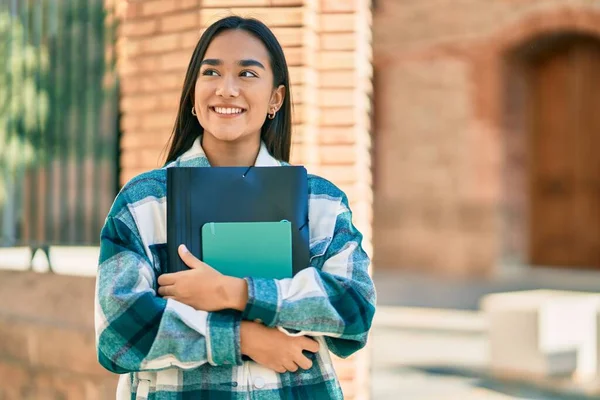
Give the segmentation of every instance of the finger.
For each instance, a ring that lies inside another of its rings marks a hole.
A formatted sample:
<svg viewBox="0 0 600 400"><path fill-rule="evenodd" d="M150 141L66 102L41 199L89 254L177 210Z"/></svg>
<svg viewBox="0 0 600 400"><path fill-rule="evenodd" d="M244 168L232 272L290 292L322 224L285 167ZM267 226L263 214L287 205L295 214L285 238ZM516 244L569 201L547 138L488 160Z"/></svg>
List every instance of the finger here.
<svg viewBox="0 0 600 400"><path fill-rule="evenodd" d="M158 288L158 294L164 297L169 296L174 296L175 294L175 287L174 285L171 285L167 286L162 286Z"/></svg>
<svg viewBox="0 0 600 400"><path fill-rule="evenodd" d="M307 357L303 355L296 359L295 362L298 366L304 370L308 370L312 368L313 362Z"/></svg>
<svg viewBox="0 0 600 400"><path fill-rule="evenodd" d="M177 273L168 273L160 275L157 281L160 286L165 286L172 285L176 282L177 278Z"/></svg>
<svg viewBox="0 0 600 400"><path fill-rule="evenodd" d="M183 262L189 267L192 268L198 268L205 264L204 263L198 259L189 251L185 245L181 244L178 248L178 253Z"/></svg>
<svg viewBox="0 0 600 400"><path fill-rule="evenodd" d="M288 371L286 369L284 366L280 366L275 368L274 367L274 371L278 373L282 374Z"/></svg>
<svg viewBox="0 0 600 400"><path fill-rule="evenodd" d="M312 339L308 338L305 337L303 343L302 342L303 349L304 349L313 353L317 353L319 351L320 347L319 343L316 341Z"/></svg>
<svg viewBox="0 0 600 400"><path fill-rule="evenodd" d="M164 299L168 299L166 300L170 299L175 300L175 297L173 296L164 296Z"/></svg>
<svg viewBox="0 0 600 400"><path fill-rule="evenodd" d="M285 370L291 372L295 372L298 370L298 366L295 362L291 361L289 361L284 364Z"/></svg>

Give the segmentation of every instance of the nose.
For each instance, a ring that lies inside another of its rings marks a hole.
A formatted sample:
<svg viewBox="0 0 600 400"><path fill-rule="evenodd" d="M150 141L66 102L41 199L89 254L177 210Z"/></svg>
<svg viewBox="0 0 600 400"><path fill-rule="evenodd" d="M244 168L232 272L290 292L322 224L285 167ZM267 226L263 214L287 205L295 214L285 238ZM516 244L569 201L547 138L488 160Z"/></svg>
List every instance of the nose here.
<svg viewBox="0 0 600 400"><path fill-rule="evenodd" d="M225 76L221 79L221 83L218 86L216 92L216 96L227 97L237 97L239 94L239 88L238 88L234 77L229 76Z"/></svg>

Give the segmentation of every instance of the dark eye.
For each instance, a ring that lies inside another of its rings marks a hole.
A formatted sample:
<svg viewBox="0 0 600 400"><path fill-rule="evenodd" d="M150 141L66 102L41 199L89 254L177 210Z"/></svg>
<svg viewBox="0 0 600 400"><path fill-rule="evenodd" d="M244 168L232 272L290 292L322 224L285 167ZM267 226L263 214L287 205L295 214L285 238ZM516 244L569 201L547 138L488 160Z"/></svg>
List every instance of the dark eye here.
<svg viewBox="0 0 600 400"><path fill-rule="evenodd" d="M217 76L219 75L217 71L213 69L207 69L202 72L203 77L204 76Z"/></svg>
<svg viewBox="0 0 600 400"><path fill-rule="evenodd" d="M242 71L240 74L240 76L245 77L258 77L258 75L252 71L246 70L247 71Z"/></svg>

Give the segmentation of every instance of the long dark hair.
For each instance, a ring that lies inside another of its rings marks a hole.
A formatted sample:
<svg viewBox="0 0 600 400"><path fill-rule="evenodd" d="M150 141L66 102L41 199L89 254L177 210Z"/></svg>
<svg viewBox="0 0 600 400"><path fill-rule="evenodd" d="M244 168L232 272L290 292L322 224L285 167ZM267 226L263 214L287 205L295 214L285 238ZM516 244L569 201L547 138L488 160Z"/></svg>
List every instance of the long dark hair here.
<svg viewBox="0 0 600 400"><path fill-rule="evenodd" d="M187 71L180 100L178 113L169 142L169 148L166 161L168 163L174 160L190 148L197 137L203 133L203 128L197 119L192 113L194 91L201 63L208 47L215 36L227 30L244 30L262 41L270 56L270 62L274 77L274 89L280 85L285 85L285 95L281 109L276 114L274 119L267 118L261 129L261 138L265 143L270 154L278 160L289 162L291 142L292 117L289 73L286 60L281 46L273 33L264 23L252 18L244 18L237 16L229 16L214 23L203 33L193 52Z"/></svg>

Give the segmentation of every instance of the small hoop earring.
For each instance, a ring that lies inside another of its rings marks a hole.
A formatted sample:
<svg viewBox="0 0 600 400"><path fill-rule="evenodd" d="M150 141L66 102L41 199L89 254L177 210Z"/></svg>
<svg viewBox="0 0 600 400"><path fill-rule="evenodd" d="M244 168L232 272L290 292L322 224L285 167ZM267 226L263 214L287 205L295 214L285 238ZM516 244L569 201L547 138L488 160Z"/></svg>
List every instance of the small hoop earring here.
<svg viewBox="0 0 600 400"><path fill-rule="evenodd" d="M194 105L191 110L192 115L197 116Z"/></svg>
<svg viewBox="0 0 600 400"><path fill-rule="evenodd" d="M271 120L273 120L275 118L276 114L276 112L274 111L271 113L267 114L267 117Z"/></svg>

